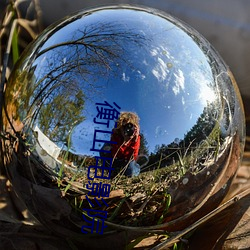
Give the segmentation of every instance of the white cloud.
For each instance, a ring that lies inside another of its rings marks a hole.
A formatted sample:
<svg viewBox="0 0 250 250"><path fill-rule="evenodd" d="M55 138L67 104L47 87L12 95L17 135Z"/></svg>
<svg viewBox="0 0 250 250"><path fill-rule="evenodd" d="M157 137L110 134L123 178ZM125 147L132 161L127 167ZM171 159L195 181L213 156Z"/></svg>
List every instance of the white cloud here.
<svg viewBox="0 0 250 250"><path fill-rule="evenodd" d="M183 107L185 104L185 100L183 96L182 97L182 101Z"/></svg>
<svg viewBox="0 0 250 250"><path fill-rule="evenodd" d="M157 56L158 54L158 53L157 49L152 49L150 52L151 56Z"/></svg>
<svg viewBox="0 0 250 250"><path fill-rule="evenodd" d="M138 73L140 78L143 80L147 77L145 75L140 72L142 71L137 70L137 74Z"/></svg>
<svg viewBox="0 0 250 250"><path fill-rule="evenodd" d="M168 63L166 63L160 58L158 58L158 63L152 71L152 73L158 80L159 81L161 82L165 80L169 71L167 64Z"/></svg>
<svg viewBox="0 0 250 250"><path fill-rule="evenodd" d="M181 90L184 90L185 88L185 78L183 73L180 69L176 72L178 73L174 73L175 79L175 84L172 89L175 95L179 94Z"/></svg>
<svg viewBox="0 0 250 250"><path fill-rule="evenodd" d="M155 138L158 138L164 136L168 134L167 130L164 130L161 126L157 126L155 129Z"/></svg>
<svg viewBox="0 0 250 250"><path fill-rule="evenodd" d="M130 78L131 77L126 76L126 74L124 72L122 75L122 80L125 82L129 82Z"/></svg>

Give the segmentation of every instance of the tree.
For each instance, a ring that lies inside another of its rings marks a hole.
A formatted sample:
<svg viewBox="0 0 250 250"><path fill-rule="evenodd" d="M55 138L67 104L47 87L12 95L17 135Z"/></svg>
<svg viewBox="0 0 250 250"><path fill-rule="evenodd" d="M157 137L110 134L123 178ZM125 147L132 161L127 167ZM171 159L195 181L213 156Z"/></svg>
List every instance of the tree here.
<svg viewBox="0 0 250 250"><path fill-rule="evenodd" d="M73 127L84 120L84 117L82 113L84 106L84 95L82 91L78 89L77 93L70 91L70 87L66 93L60 93L54 96L54 97L51 101L46 103L42 106L40 110L38 120L39 118L39 124L40 128L47 137L51 140L55 142L63 142L67 141L68 136Z"/></svg>
<svg viewBox="0 0 250 250"><path fill-rule="evenodd" d="M148 143L144 135L145 134L140 133L141 138L140 142L140 146L139 155L149 155L148 144Z"/></svg>

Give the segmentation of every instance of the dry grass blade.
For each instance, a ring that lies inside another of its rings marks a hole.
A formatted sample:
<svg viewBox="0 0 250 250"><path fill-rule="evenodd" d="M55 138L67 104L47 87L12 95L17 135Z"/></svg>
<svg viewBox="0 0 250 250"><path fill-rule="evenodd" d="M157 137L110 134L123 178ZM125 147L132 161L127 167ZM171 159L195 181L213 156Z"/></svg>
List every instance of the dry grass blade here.
<svg viewBox="0 0 250 250"><path fill-rule="evenodd" d="M182 237L200 226L205 223L212 218L217 215L222 211L238 201L243 198L250 194L250 189L248 189L243 192L230 199L230 200L226 202L199 220L180 232L168 239L164 242L153 248L151 249L154 250L159 250L167 248L165 247L170 247L181 239Z"/></svg>
<svg viewBox="0 0 250 250"><path fill-rule="evenodd" d="M3 57L3 53L10 53L10 49L3 46L6 44L11 44L13 38L13 34L11 34L12 30L13 30L13 26L18 28L18 36L20 40L22 35L28 44L31 41L40 33L42 29L41 20L41 12L39 2L38 0L31 0L25 2L30 2L28 6L33 8L35 13L37 13L34 19L30 20L22 16L22 15L19 9L19 5L24 1L18 0L12 1L7 5L4 17L2 22L0 31L1 49L1 66L5 61ZM17 44L20 48L22 50L28 45L26 44L23 48L19 43ZM23 36L23 31L21 28L25 29L28 33ZM6 72L2 71L2 78L6 76ZM10 66L9 62L6 63ZM29 35L30 37L26 36Z"/></svg>
<svg viewBox="0 0 250 250"><path fill-rule="evenodd" d="M37 21L35 20L31 21L19 18L20 19L17 19L18 24L24 28L29 33L33 40L34 39L35 39L37 35L38 34L34 31L33 30L33 26L34 28L37 24Z"/></svg>
<svg viewBox="0 0 250 250"><path fill-rule="evenodd" d="M29 6L33 6L38 13L34 20L30 20L23 18L21 13L19 9L20 5L23 1L21 0L15 0L17 1L12 1L6 6L5 15L4 15L0 30L0 46L1 44L0 53L1 76L0 89L0 115L2 118L3 93L5 86L7 80L15 62L18 60L20 52L27 46L27 44L35 38L41 30L41 14L39 2L38 0L25 1L29 2ZM22 46L21 44L23 40L27 41ZM24 30L26 30L26 34L23 34ZM26 37L28 33L30 37ZM12 61L10 57L10 56L12 56Z"/></svg>

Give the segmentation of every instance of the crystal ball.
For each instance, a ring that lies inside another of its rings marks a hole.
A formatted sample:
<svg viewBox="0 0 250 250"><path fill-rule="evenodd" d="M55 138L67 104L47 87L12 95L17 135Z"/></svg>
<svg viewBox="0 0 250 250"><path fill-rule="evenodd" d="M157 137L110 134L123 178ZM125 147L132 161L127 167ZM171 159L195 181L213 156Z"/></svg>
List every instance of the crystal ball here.
<svg viewBox="0 0 250 250"><path fill-rule="evenodd" d="M48 28L25 50L10 76L4 95L3 125L5 166L15 190L33 215L55 233L82 241L85 247L103 247L103 243L118 247L124 246L128 240L150 231L160 230L175 231L186 227L218 206L226 195L240 162L244 145L245 125L242 101L232 73L213 47L195 30L172 16L154 9L129 6L108 6L81 11Z"/></svg>

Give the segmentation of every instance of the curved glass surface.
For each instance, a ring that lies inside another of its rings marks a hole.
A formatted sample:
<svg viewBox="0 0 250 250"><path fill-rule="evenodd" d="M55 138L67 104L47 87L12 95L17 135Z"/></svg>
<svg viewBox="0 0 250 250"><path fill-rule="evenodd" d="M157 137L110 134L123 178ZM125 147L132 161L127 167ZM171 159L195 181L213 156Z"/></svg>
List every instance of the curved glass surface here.
<svg viewBox="0 0 250 250"><path fill-rule="evenodd" d="M5 132L17 136L23 146L19 146L20 161L25 160L20 155L30 155L29 164L23 162L23 169L14 169L23 177L28 178L31 183L46 188L57 187L66 199L71 208L77 203L78 209L90 208L90 201L94 202L100 182L102 182L102 194L107 206L102 203L101 210L108 212L108 222L125 226L152 226L163 223L168 216L165 210L166 203L171 195L173 208L182 198L192 194L183 190L183 185L187 187L192 182L192 188L199 189L202 185L196 181L191 182L191 176L205 182L210 178L217 178L221 172L213 166L228 166L234 148L238 164L244 142L244 122L242 104L234 79L226 65L204 38L191 28L170 16L153 10L129 7L107 7L81 12L48 29L26 50L12 75L5 92L5 110L7 114L4 118ZM95 184L95 188L89 201L87 195ZM7 164L8 171L13 174L13 164ZM190 208L186 207L181 213L188 213ZM34 213L41 214L37 205ZM234 170L224 184L235 174ZM208 194L209 190L200 195L204 197ZM168 217L175 220L177 216ZM177 195L179 189L183 192Z"/></svg>

